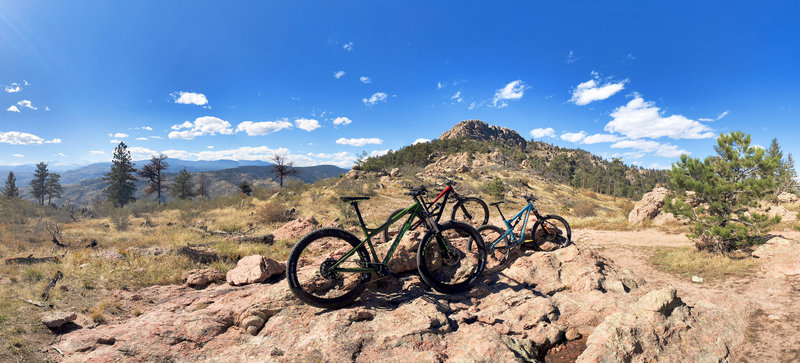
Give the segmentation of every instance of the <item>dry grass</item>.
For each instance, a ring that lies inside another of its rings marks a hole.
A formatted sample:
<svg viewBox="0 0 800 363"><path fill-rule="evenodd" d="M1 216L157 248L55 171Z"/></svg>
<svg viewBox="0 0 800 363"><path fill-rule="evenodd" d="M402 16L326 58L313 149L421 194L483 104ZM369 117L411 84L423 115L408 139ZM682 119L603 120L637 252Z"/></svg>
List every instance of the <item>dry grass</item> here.
<svg viewBox="0 0 800 363"><path fill-rule="evenodd" d="M699 251L692 247L683 247L681 248L655 248L651 257L650 262L659 269L684 276L691 276L696 275L708 279L717 279L732 276L745 276L751 274L758 264L751 258L749 254L742 252L728 257L707 252Z"/></svg>

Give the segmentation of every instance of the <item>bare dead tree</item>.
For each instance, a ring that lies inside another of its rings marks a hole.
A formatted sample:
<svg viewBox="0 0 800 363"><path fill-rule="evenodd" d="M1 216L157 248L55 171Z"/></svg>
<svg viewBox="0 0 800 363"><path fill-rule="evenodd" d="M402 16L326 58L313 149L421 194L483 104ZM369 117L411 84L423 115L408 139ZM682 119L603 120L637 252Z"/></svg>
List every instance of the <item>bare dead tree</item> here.
<svg viewBox="0 0 800 363"><path fill-rule="evenodd" d="M287 156L286 153L278 153L273 156L271 160L273 161L272 172L279 181L279 184L282 188L284 179L298 174L298 170L293 167L293 162L287 160Z"/></svg>
<svg viewBox="0 0 800 363"><path fill-rule="evenodd" d="M162 204L162 186L166 179L162 176L162 171L168 168L169 164L164 160L168 157L163 154L152 156L150 163L143 166L138 172L139 176L148 180L149 184L145 192L149 195L156 191L158 204Z"/></svg>

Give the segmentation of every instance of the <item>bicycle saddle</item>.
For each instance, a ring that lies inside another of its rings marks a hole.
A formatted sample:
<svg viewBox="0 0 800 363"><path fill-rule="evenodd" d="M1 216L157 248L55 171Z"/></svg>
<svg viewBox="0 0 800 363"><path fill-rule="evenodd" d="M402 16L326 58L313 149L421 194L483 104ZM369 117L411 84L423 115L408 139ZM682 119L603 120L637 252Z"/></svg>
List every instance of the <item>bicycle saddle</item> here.
<svg viewBox="0 0 800 363"><path fill-rule="evenodd" d="M527 201L532 203L533 202L539 199L537 196L530 194L531 195L526 195L522 197Z"/></svg>
<svg viewBox="0 0 800 363"><path fill-rule="evenodd" d="M498 202L489 203L490 206L496 206L501 204L505 202L503 201L496 201Z"/></svg>
<svg viewBox="0 0 800 363"><path fill-rule="evenodd" d="M370 199L370 197L360 196L340 196L339 199L344 202L356 201L361 200L366 200Z"/></svg>
<svg viewBox="0 0 800 363"><path fill-rule="evenodd" d="M428 189L424 186L420 186L419 188L414 188L412 189L408 192L404 193L405 195L416 196L426 194L427 190Z"/></svg>

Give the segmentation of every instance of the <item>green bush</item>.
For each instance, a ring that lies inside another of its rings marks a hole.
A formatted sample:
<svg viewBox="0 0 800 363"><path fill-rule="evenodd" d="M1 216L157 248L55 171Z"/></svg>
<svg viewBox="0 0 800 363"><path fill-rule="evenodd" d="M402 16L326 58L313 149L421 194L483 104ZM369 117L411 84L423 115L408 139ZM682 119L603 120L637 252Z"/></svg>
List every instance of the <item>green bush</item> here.
<svg viewBox="0 0 800 363"><path fill-rule="evenodd" d="M502 180L497 177L487 184L487 188L488 194L494 197L498 198L502 198L505 192L505 186Z"/></svg>

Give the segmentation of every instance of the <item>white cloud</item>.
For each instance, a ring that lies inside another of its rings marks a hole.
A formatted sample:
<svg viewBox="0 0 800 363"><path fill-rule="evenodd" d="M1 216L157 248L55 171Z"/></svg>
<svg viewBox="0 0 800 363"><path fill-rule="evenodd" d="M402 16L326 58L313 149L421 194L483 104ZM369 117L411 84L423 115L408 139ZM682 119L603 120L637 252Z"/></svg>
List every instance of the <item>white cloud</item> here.
<svg viewBox="0 0 800 363"><path fill-rule="evenodd" d="M33 110L37 110L37 107L34 106L30 100L22 100L16 103L18 104L15 105L26 108Z"/></svg>
<svg viewBox="0 0 800 363"><path fill-rule="evenodd" d="M669 169L669 167L668 166L664 166L658 163L652 163L648 165L649 170L650 169L658 169L662 170Z"/></svg>
<svg viewBox="0 0 800 363"><path fill-rule="evenodd" d="M568 101L578 105L586 105L592 102L606 99L624 89L624 85L629 81L627 79L614 83L599 84L594 78L590 80L579 84L572 92L572 98Z"/></svg>
<svg viewBox="0 0 800 363"><path fill-rule="evenodd" d="M297 127L301 129L309 132L321 127L318 121L314 119L309 119L301 118L295 120L295 124Z"/></svg>
<svg viewBox="0 0 800 363"><path fill-rule="evenodd" d="M506 100L517 100L522 98L524 94L524 90L528 87L520 80L516 80L509 83L502 88L496 91L493 100L493 106L498 108L502 108L508 106Z"/></svg>
<svg viewBox="0 0 800 363"><path fill-rule="evenodd" d="M442 82L438 81L440 82L437 82L437 89L441 89L445 87L445 86Z"/></svg>
<svg viewBox="0 0 800 363"><path fill-rule="evenodd" d="M422 143L426 143L431 141L430 139L424 138L417 138L412 144L412 145Z"/></svg>
<svg viewBox="0 0 800 363"><path fill-rule="evenodd" d="M60 144L62 141L62 139L58 138L56 138L51 140L45 141L44 142L44 143L49 144Z"/></svg>
<svg viewBox="0 0 800 363"><path fill-rule="evenodd" d="M146 137L137 137L136 140L139 141L145 141L149 139Z"/></svg>
<svg viewBox="0 0 800 363"><path fill-rule="evenodd" d="M201 93L189 92L179 91L171 94L174 100L174 103L183 104L206 105L209 103L205 95Z"/></svg>
<svg viewBox="0 0 800 363"><path fill-rule="evenodd" d="M571 64L577 61L579 58L580 57L576 56L572 50L570 50L566 58L566 62L567 64Z"/></svg>
<svg viewBox="0 0 800 363"><path fill-rule="evenodd" d="M356 157L352 153L348 152L339 152L335 153L307 153L306 156L310 158L307 162L313 162L317 164L330 164L346 168L351 166L355 163Z"/></svg>
<svg viewBox="0 0 800 363"><path fill-rule="evenodd" d="M353 122L352 121L352 120L347 117L338 117L333 120L333 124L336 125L348 125Z"/></svg>
<svg viewBox="0 0 800 363"><path fill-rule="evenodd" d="M721 114L717 116L716 120L719 120L723 118L729 114L729 111L725 110L727 111L722 112Z"/></svg>
<svg viewBox="0 0 800 363"><path fill-rule="evenodd" d="M387 154L390 150L389 149L386 149L382 150L376 150L371 152L370 155L371 156L373 157L380 156Z"/></svg>
<svg viewBox="0 0 800 363"><path fill-rule="evenodd" d="M148 126L144 126L141 128L148 131L152 131L153 130L152 127Z"/></svg>
<svg viewBox="0 0 800 363"><path fill-rule="evenodd" d="M582 142L585 144L592 144L610 142L616 142L621 139L619 136L610 134L596 134L585 137Z"/></svg>
<svg viewBox="0 0 800 363"><path fill-rule="evenodd" d="M13 157L20 158L24 158L24 155L22 154L12 154Z"/></svg>
<svg viewBox="0 0 800 363"><path fill-rule="evenodd" d="M101 155L105 154L105 152L101 150L91 150L90 153L94 155Z"/></svg>
<svg viewBox="0 0 800 363"><path fill-rule="evenodd" d="M366 76L362 76L358 79L363 83L366 84L370 84L371 82L371 78Z"/></svg>
<svg viewBox="0 0 800 363"><path fill-rule="evenodd" d="M690 154L686 150L680 149L677 146L669 144L664 144L650 140L622 140L611 145L611 148L630 148L645 152L654 152L657 156L666 157L676 157L682 154Z"/></svg>
<svg viewBox="0 0 800 363"><path fill-rule="evenodd" d="M559 137L563 140L575 143L579 142L585 138L586 137L586 133L585 131L581 131L577 133L564 133Z"/></svg>
<svg viewBox="0 0 800 363"><path fill-rule="evenodd" d="M210 145L206 147L209 149L213 149L216 147L212 146L210 146Z"/></svg>
<svg viewBox="0 0 800 363"><path fill-rule="evenodd" d="M57 153L54 155L61 157L63 157L67 155L61 152L58 153Z"/></svg>
<svg viewBox="0 0 800 363"><path fill-rule="evenodd" d="M115 133L113 136L113 137L118 138L125 138L129 137L129 135L124 133Z"/></svg>
<svg viewBox="0 0 800 363"><path fill-rule="evenodd" d="M11 112L15 112L19 113L20 111L17 107L16 105L13 105L9 107L8 106L7 111Z"/></svg>
<svg viewBox="0 0 800 363"><path fill-rule="evenodd" d="M46 105L45 110L46 111L50 111L51 110L48 105L47 107Z"/></svg>
<svg viewBox="0 0 800 363"><path fill-rule="evenodd" d="M121 141L117 139L113 139L108 141L111 142L109 143L116 144L120 142Z"/></svg>
<svg viewBox="0 0 800 363"><path fill-rule="evenodd" d="M624 106L620 106L611 113L612 119L603 129L610 132L618 132L632 139L647 138L669 137L673 139L697 139L710 138L715 135L708 126L680 115L672 115L664 118L659 108L654 106L654 103L645 101L640 97L636 97Z"/></svg>
<svg viewBox="0 0 800 363"><path fill-rule="evenodd" d="M333 78L339 79L343 77L346 73L344 71L340 70L341 71L334 72L333 76L335 77Z"/></svg>
<svg viewBox="0 0 800 363"><path fill-rule="evenodd" d="M172 130L180 130L186 128L190 128L189 130L181 131L174 131L169 133L168 136L171 139L183 139L190 140L197 136L222 134L227 135L233 134L234 130L231 128L231 124L227 121L211 116L202 116L204 117L199 117L192 123L187 121L182 124L172 126Z"/></svg>
<svg viewBox="0 0 800 363"><path fill-rule="evenodd" d="M554 128L537 128L530 131L530 135L534 138L536 139L540 139L546 137L554 138L556 137Z"/></svg>
<svg viewBox="0 0 800 363"><path fill-rule="evenodd" d="M354 146L363 146L369 144L382 144L383 140L379 138L340 138L335 142L338 144Z"/></svg>
<svg viewBox="0 0 800 363"><path fill-rule="evenodd" d="M171 126L171 129L176 130L178 130L186 128L192 128L193 126L192 122L188 121L185 121L184 123Z"/></svg>
<svg viewBox="0 0 800 363"><path fill-rule="evenodd" d="M236 129L237 132L244 131L250 136L256 136L265 135L292 127L292 123L285 120L259 122L247 121L241 122Z"/></svg>
<svg viewBox="0 0 800 363"><path fill-rule="evenodd" d="M9 93L13 93L20 92L21 90L21 88L18 83L11 83L13 84L4 86L4 88L5 92Z"/></svg>
<svg viewBox="0 0 800 363"><path fill-rule="evenodd" d="M27 133L15 131L11 131L7 132L0 132L0 143L3 143L15 145L24 145L41 144L45 142L45 140L35 135Z"/></svg>
<svg viewBox="0 0 800 363"><path fill-rule="evenodd" d="M709 122L713 122L714 120L715 119L707 118L698 118L698 121Z"/></svg>
<svg viewBox="0 0 800 363"><path fill-rule="evenodd" d="M382 102L386 102L386 100L388 96L386 93L382 92L377 92L372 95L369 99L365 98L361 101L366 105L371 106L376 104L377 103Z"/></svg>
<svg viewBox="0 0 800 363"><path fill-rule="evenodd" d="M159 153L155 151L147 148L135 146L133 147L129 147L128 150L130 152L132 159L136 160L148 159L155 155Z"/></svg>
<svg viewBox="0 0 800 363"><path fill-rule="evenodd" d="M354 46L353 42L349 42L343 45L343 49L347 50L348 51L352 51Z"/></svg>
<svg viewBox="0 0 800 363"><path fill-rule="evenodd" d="M451 95L451 99L457 100L455 101L459 103L460 103L463 101L463 97L461 95L461 91L457 91L452 97Z"/></svg>

